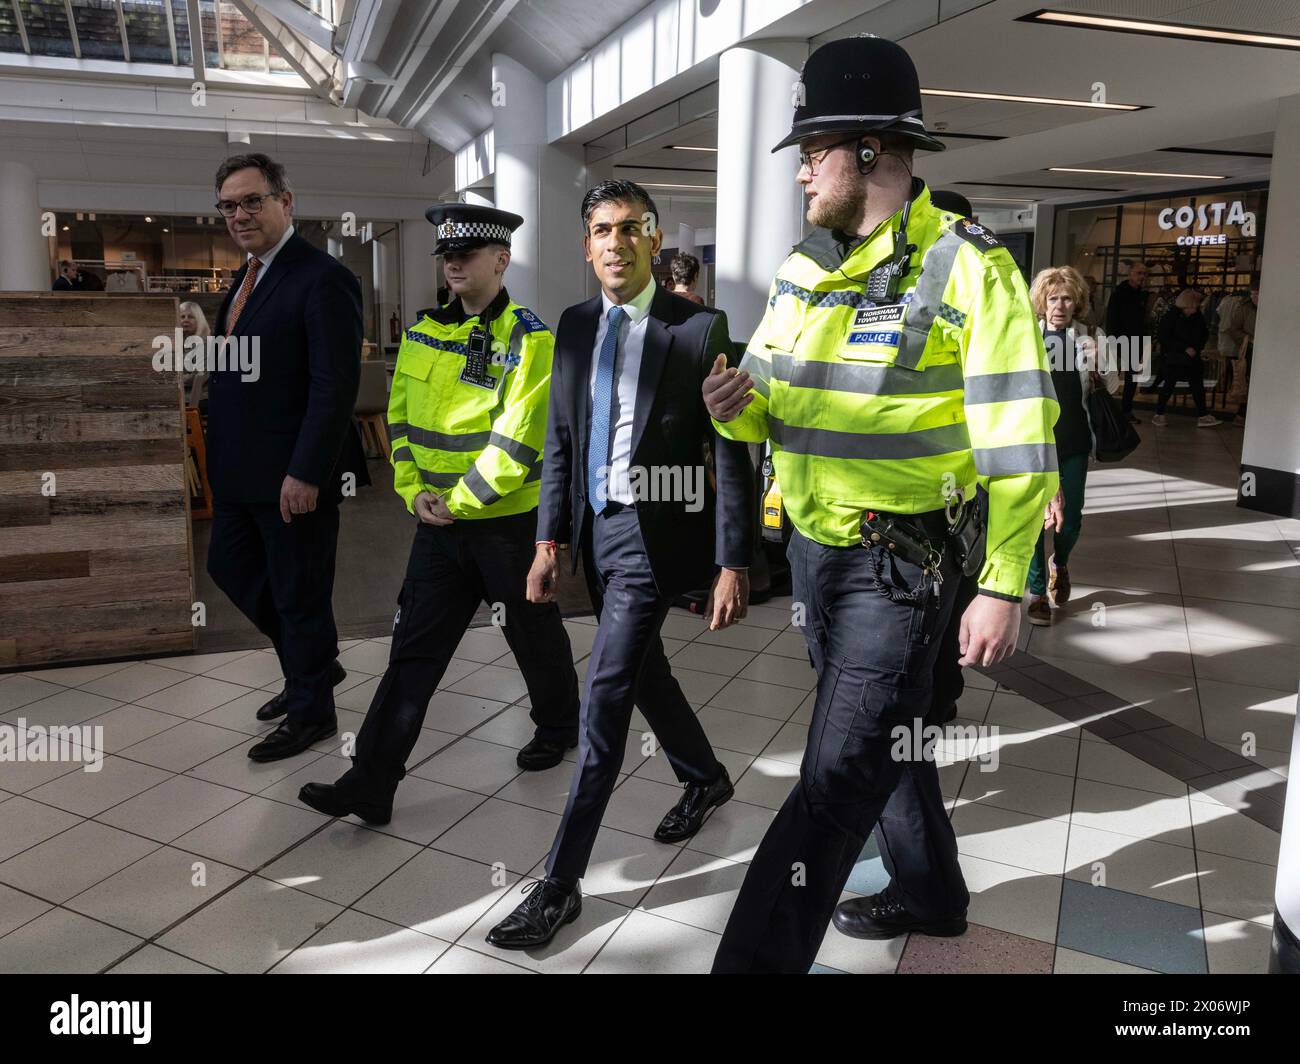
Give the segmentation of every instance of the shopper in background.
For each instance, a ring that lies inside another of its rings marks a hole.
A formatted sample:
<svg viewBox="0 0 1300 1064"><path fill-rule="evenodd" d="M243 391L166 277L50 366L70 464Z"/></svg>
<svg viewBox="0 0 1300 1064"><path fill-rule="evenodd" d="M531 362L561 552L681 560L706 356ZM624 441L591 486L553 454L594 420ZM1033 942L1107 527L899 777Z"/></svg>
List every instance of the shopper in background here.
<svg viewBox="0 0 1300 1064"><path fill-rule="evenodd" d="M1127 277L1117 285L1110 298L1105 317L1105 332L1112 337L1129 337L1128 349L1132 351L1141 349L1140 338L1147 333L1147 294L1145 287L1150 273L1147 264L1139 261L1130 264ZM1124 383L1122 403L1123 413L1134 423L1141 423L1131 410L1138 385L1133 366L1124 367Z"/></svg>
<svg viewBox="0 0 1300 1064"><path fill-rule="evenodd" d="M1234 391L1243 391L1248 382L1253 351L1253 338L1255 333L1259 287L1258 278L1252 278L1248 298L1233 297L1231 305L1221 304L1219 323L1219 351L1224 360L1234 359ZM1244 424L1247 403L1241 402L1233 424Z"/></svg>
<svg viewBox="0 0 1300 1064"><path fill-rule="evenodd" d="M1200 310L1201 294L1194 289L1184 288L1161 319L1158 330L1158 338L1164 354L1163 382L1159 395L1156 414L1151 421L1154 426L1166 425L1165 408L1178 382L1186 379L1190 388L1198 417L1198 427L1210 427L1221 424L1221 420L1207 413L1204 388L1204 363L1201 355L1208 338L1208 326Z"/></svg>
<svg viewBox="0 0 1300 1064"><path fill-rule="evenodd" d="M188 301L180 303L178 310L178 322L185 338L196 336L206 339L210 334L211 330L204 313L197 303ZM202 413L206 413L208 372L204 369L183 373L186 406L198 408Z"/></svg>
<svg viewBox="0 0 1300 1064"><path fill-rule="evenodd" d="M78 268L75 264L67 260L61 260L59 264L59 273L52 285L52 291L68 291L79 290L81 286Z"/></svg>
<svg viewBox="0 0 1300 1064"><path fill-rule="evenodd" d="M1029 293L1042 329L1059 411L1054 431L1060 485L1055 499L1049 504L1044 529L1037 542L1028 572L1028 620L1035 625L1051 625L1053 617L1052 606L1062 607L1070 597L1071 588L1067 562L1081 530L1088 461L1094 444L1086 400L1096 386L1108 388L1117 381L1114 367L1097 366L1097 346L1083 320L1088 304L1088 288L1083 276L1069 266L1042 270L1034 279ZM1046 527L1054 527L1053 556L1046 560Z"/></svg>
<svg viewBox="0 0 1300 1064"><path fill-rule="evenodd" d="M678 252L673 257L670 263L672 286L670 291L697 304L704 305L704 299L694 292L700 268L699 260L694 255Z"/></svg>

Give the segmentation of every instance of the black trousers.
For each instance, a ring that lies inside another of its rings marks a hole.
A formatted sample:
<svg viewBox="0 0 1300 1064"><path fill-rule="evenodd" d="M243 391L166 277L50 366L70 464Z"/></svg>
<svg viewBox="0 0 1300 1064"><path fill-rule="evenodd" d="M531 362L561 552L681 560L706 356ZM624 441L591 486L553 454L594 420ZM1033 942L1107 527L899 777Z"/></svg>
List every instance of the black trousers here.
<svg viewBox="0 0 1300 1064"><path fill-rule="evenodd" d="M277 504L232 504L216 501L213 508L213 522L207 567L214 582L274 646L286 681L287 713L290 720L313 722L329 719L335 711L329 669L339 652L332 603L339 518L338 505L320 503L315 511L294 516L286 525Z"/></svg>
<svg viewBox="0 0 1300 1064"><path fill-rule="evenodd" d="M828 547L806 539L796 531L789 548L796 600L806 604L805 636L818 674L817 696L800 778L765 835L751 863L715 957L714 972L806 973L815 959L837 901L873 829L878 829L885 862L908 906L924 916L965 912L969 899L957 861L956 839L944 810L935 761L914 758L912 750L924 742L916 730L949 717L961 684L954 676L959 599L970 600L972 588L945 556L939 595L920 608L892 600L877 589L872 556L882 563L882 581L899 589L917 585L920 568L875 549Z"/></svg>
<svg viewBox="0 0 1300 1064"><path fill-rule="evenodd" d="M1138 383L1132 370L1125 370L1123 374L1122 411L1126 416L1131 414L1135 397L1138 389Z"/></svg>
<svg viewBox="0 0 1300 1064"><path fill-rule="evenodd" d="M1202 358L1178 357L1166 356L1163 378L1157 401L1157 414L1164 414L1168 402L1180 380L1187 381L1198 416L1204 416L1207 410L1204 387L1204 364Z"/></svg>
<svg viewBox="0 0 1300 1064"><path fill-rule="evenodd" d="M530 713L539 735L569 741L578 727L578 683L569 640L556 603L535 604L526 600L526 578L535 553L536 511L523 514L476 520L460 520L447 527L418 522L395 619L389 661L358 736L349 777L380 794L391 794L405 774L406 762L417 741L431 700L480 603L501 604L504 610L502 632L524 676L532 706Z"/></svg>
<svg viewBox="0 0 1300 1064"><path fill-rule="evenodd" d="M659 632L673 600L660 594L653 579L635 510L612 502L601 516L588 515L583 534L584 565L599 625L588 664L581 714L577 765L563 816L548 861L547 876L572 885L584 875L601 821L621 768L634 703L642 711L680 782L710 783L723 771L695 714L670 670Z"/></svg>

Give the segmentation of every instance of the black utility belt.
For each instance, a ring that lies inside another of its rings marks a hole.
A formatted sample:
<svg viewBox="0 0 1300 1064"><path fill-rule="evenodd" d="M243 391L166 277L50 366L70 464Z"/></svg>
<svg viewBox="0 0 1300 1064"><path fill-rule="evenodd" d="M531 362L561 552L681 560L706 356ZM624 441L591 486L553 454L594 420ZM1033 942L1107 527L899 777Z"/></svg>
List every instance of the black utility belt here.
<svg viewBox="0 0 1300 1064"><path fill-rule="evenodd" d="M981 486L972 498L955 491L946 507L925 513L904 515L872 510L864 513L860 531L862 545L867 548L879 546L937 577L945 551L951 549L964 574L972 577L983 567L986 528L987 494Z"/></svg>

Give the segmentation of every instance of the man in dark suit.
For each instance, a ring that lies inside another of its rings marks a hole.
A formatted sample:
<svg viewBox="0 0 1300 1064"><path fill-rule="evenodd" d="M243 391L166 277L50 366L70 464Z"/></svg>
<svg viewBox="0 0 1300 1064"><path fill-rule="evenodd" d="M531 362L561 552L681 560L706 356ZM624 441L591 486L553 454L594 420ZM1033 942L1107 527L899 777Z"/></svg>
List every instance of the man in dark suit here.
<svg viewBox="0 0 1300 1064"><path fill-rule="evenodd" d="M59 274L55 279L52 285L52 291L71 291L83 289L78 267L69 260L61 260L59 264Z"/></svg>
<svg viewBox="0 0 1300 1064"><path fill-rule="evenodd" d="M353 413L359 381L362 334L361 292L355 275L293 231L293 198L283 167L260 152L228 158L216 172L217 207L247 258L219 312L216 329L226 346L209 382L208 467L214 502L208 570L214 581L274 645L286 681L284 691L258 710L258 720L286 719L247 755L255 761L271 761L293 756L338 730L331 688L342 679L331 601L341 498L369 481Z"/></svg>
<svg viewBox="0 0 1300 1064"><path fill-rule="evenodd" d="M663 818L654 837L678 843L698 832L709 812L732 797L733 787L670 669L659 634L672 600L682 592L713 584L705 612L712 629L724 628L746 614L753 517L752 473L746 448L717 436L701 400L701 385L720 353L732 351L724 315L656 287L650 269L662 239L653 202L643 188L629 181L608 181L588 191L583 201L584 247L602 288L601 295L564 311L557 328L538 520L538 544L527 588L529 601L550 601L556 592L558 540L570 540L583 553L584 569L599 625L588 665L582 703L577 767L544 879L487 938L501 948L528 949L543 946L581 911L580 883L622 762L633 704L642 711L686 792ZM717 482L716 501L703 463L706 443L714 456Z"/></svg>

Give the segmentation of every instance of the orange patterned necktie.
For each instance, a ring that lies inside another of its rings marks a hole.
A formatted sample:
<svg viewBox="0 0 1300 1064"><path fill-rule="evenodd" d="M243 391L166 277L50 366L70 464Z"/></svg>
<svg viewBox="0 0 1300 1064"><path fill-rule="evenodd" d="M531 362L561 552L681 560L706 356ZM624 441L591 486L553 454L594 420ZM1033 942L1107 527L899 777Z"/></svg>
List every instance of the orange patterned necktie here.
<svg viewBox="0 0 1300 1064"><path fill-rule="evenodd" d="M256 282L258 272L262 264L260 260L255 257L250 257L247 270L239 291L229 314L226 331L228 335L233 333L237 321L244 308Z"/></svg>

